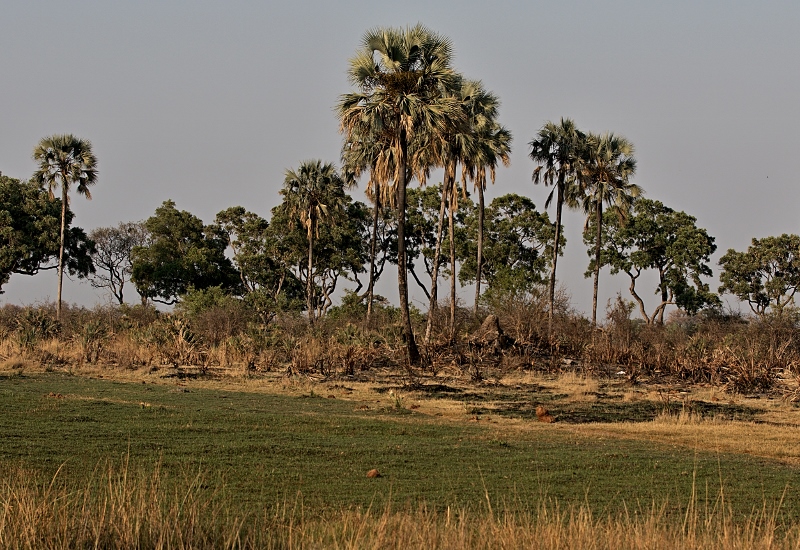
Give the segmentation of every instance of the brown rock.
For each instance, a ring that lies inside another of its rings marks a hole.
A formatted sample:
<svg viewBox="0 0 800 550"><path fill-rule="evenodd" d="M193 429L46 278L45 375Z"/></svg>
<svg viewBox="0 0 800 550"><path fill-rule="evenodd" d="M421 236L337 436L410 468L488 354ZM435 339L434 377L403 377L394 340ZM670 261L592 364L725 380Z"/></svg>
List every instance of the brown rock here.
<svg viewBox="0 0 800 550"><path fill-rule="evenodd" d="M382 477L382 476L377 469L372 469L367 472L366 477L369 478L378 478Z"/></svg>

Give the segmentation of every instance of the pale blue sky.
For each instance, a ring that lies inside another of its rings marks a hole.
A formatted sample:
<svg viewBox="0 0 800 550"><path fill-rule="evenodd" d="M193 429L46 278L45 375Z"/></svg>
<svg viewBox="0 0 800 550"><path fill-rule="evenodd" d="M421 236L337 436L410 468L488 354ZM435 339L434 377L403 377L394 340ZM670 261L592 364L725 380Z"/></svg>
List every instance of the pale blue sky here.
<svg viewBox="0 0 800 550"><path fill-rule="evenodd" d="M751 237L800 232L797 213L800 191L795 159L800 149L800 3L795 0L736 1L478 2L436 2L372 3L355 1L272 3L240 1L70 1L4 0L0 24L0 172L25 179L35 170L30 152L41 137L66 131L91 140L100 163L100 179L91 202L75 197L76 224L87 229L146 218L167 198L209 222L219 210L240 204L266 217L276 203L284 171L311 157L338 162L341 141L333 109L339 95L350 90L344 72L366 29L376 26L405 26L420 22L453 40L456 68L469 77L480 79L502 99L500 119L514 134L512 167L501 169L490 197L509 192L527 194L541 208L548 191L529 182L534 165L527 157L527 144L545 121L571 116L583 130L623 134L636 145L639 170L636 179L649 196L693 215L718 241L716 260L728 248L745 249ZM558 277L568 288L578 309L591 308L591 282L582 278L588 260L580 238L581 215L566 214L568 244ZM55 273L35 277L13 276L1 302L28 303L55 297ZM90 305L105 299L86 283L67 285L64 299ZM620 290L627 294L627 280L603 274L601 304ZM394 277L387 273L385 294L392 300Z"/></svg>

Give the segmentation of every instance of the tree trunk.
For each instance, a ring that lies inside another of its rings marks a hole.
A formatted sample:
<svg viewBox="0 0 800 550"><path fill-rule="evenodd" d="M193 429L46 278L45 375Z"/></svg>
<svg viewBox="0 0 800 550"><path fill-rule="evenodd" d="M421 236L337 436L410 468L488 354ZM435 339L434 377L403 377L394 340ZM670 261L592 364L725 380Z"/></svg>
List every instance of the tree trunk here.
<svg viewBox="0 0 800 550"><path fill-rule="evenodd" d="M662 268L659 272L660 285L661 289L662 304L665 304L669 302L669 297L667 288L664 279L665 275ZM658 323L663 326L664 322L664 312L666 308L666 304L660 311L658 317Z"/></svg>
<svg viewBox="0 0 800 550"><path fill-rule="evenodd" d="M313 267L313 234L314 226L313 215L312 213L311 226L308 238L309 245L308 250L308 262L307 285L306 291L307 293L307 306L310 325L314 325L313 289L312 267Z"/></svg>
<svg viewBox="0 0 800 550"><path fill-rule="evenodd" d="M432 332L433 317L438 306L438 287L439 267L441 255L441 246L444 227L444 220L446 213L447 195L451 179L446 171L442 189L442 195L440 209L440 214L437 226L437 237L431 279L431 287L425 337L425 343L429 344Z"/></svg>
<svg viewBox="0 0 800 550"><path fill-rule="evenodd" d="M62 201L61 216L60 241L58 271L57 309L56 321L61 321L62 303L62 291L63 283L64 261L65 236L66 211L68 198L66 185L62 181Z"/></svg>
<svg viewBox="0 0 800 550"><path fill-rule="evenodd" d="M367 310L365 324L369 329L371 319L374 296L374 283L376 268L375 264L376 260L377 233L378 227L378 219L380 211L380 191L376 188L372 234L370 246L370 271L367 295Z"/></svg>
<svg viewBox="0 0 800 550"><path fill-rule="evenodd" d="M641 315L649 326L652 322L651 317L647 314L643 300L638 294L635 289L636 280L641 272L639 271L635 277L630 271L626 271L630 278L631 282L629 288L630 293L638 304Z"/></svg>
<svg viewBox="0 0 800 550"><path fill-rule="evenodd" d="M593 296L592 323L592 327L597 327L597 310L598 292L600 267L601 245L602 219L602 201L598 200L596 204L596 225L597 223L595 250L595 268L594 273Z"/></svg>
<svg viewBox="0 0 800 550"><path fill-rule="evenodd" d="M552 267L549 284L549 299L548 322L548 339L552 342L554 310L554 301L556 278L556 271L562 226L561 228L563 201L563 184L559 181L557 191L557 200L555 228L555 237L553 249Z"/></svg>
<svg viewBox="0 0 800 550"><path fill-rule="evenodd" d="M397 183L397 216L398 256L398 283L401 314L404 335L407 345L407 355L410 365L417 365L421 359L414 337L413 329L411 324L408 297L408 279L406 255L405 232L406 198L406 174L407 138L405 130L400 129L400 152L397 172L399 179Z"/></svg>
<svg viewBox="0 0 800 550"><path fill-rule="evenodd" d="M478 219L477 252L476 281L474 312L477 316L478 311L481 286L483 251L484 230L485 210L485 205L484 190L482 185L478 185L479 204Z"/></svg>
<svg viewBox="0 0 800 550"><path fill-rule="evenodd" d="M450 201L448 212L448 229L450 253L450 268L451 272L450 283L450 302L449 337L450 343L455 343L455 331L456 293L456 271L455 254L454 231L454 204L453 197L456 191L454 185L451 190Z"/></svg>

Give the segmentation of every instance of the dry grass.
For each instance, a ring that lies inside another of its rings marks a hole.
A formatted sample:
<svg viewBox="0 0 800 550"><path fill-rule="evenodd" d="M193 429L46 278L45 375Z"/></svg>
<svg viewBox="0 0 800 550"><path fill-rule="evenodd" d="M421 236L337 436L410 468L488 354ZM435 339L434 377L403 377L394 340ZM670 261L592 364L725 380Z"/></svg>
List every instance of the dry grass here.
<svg viewBox="0 0 800 550"><path fill-rule="evenodd" d="M482 510L431 509L423 505L398 509L348 509L316 515L304 511L301 498L273 506L257 517L239 517L228 515L230 498L223 488L211 492L203 490L200 476L188 476L175 485L157 469L149 474L139 474L123 464L120 469L100 467L86 487L70 488L57 476L47 484L32 483L26 470L7 471L0 489L0 545L8 549L55 548L316 548L404 549L409 548L471 549L517 548L667 549L676 548L717 549L741 548L768 549L795 548L800 544L800 526L782 523L780 510L757 508L745 522L733 522L722 495L708 507L690 506L683 517L667 516L667 503L629 511L617 517L597 517L585 506L562 508L545 499L527 511L507 511L487 500Z"/></svg>
<svg viewBox="0 0 800 550"><path fill-rule="evenodd" d="M573 372L568 372L560 375L553 384L559 391L569 395L568 400L574 402L586 402L597 401L597 394L600 388L599 382L597 378Z"/></svg>

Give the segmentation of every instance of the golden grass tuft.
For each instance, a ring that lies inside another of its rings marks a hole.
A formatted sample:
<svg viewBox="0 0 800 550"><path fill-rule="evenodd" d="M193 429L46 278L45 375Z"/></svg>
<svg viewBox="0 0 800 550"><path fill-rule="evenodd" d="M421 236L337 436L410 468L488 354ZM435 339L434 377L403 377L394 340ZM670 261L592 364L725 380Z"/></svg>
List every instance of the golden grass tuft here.
<svg viewBox="0 0 800 550"><path fill-rule="evenodd" d="M797 548L800 543L800 525L781 523L780 511L756 507L749 518L735 522L725 506L722 494L714 507L700 507L691 503L682 518L667 514L667 504L631 510L614 517L598 517L584 505L564 508L546 498L530 506L518 503L512 508L497 510L489 500L473 509L433 509L425 505L387 506L382 510L355 508L312 514L303 509L301 495L295 503L284 502L246 517L231 512L232 496L223 489L205 489L201 476L186 476L174 484L157 467L149 474L136 472L125 463L119 469L112 467L98 468L83 487L68 487L57 474L50 482L36 483L30 472L18 468L5 473L0 488L0 546L10 549L37 548L357 548L361 549L408 548L475 549L518 548L669 549L673 548L720 549L736 548L767 549Z"/></svg>

